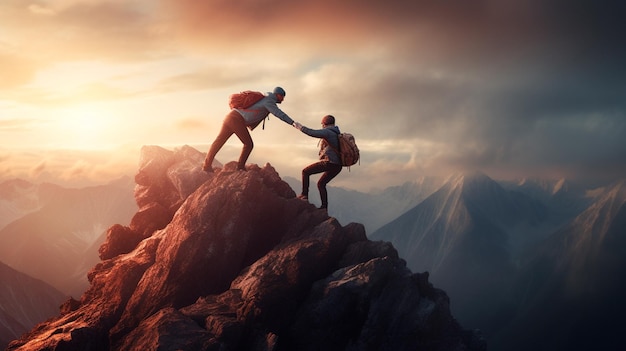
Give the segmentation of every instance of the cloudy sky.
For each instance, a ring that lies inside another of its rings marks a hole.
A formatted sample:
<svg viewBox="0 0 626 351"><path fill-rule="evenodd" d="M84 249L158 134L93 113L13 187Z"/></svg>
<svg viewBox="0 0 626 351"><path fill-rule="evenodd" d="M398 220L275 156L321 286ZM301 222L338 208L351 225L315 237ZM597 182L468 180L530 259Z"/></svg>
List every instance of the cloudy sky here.
<svg viewBox="0 0 626 351"><path fill-rule="evenodd" d="M479 169L495 179L535 176L609 180L626 177L626 45L623 40L625 5L620 1L473 0L336 1L238 0L3 0L0 4L0 181L17 177L37 181L51 181L77 186L107 182L124 174L135 175L141 145L159 145L170 149L187 144L206 152L227 112L227 95L244 89L270 91L279 84L288 92L281 108L298 122L317 129L324 114L334 114L341 129L355 135L362 152L361 165L341 174L332 184L362 190L396 185L423 175L448 175L454 172ZM256 145L249 162L274 165L282 176L299 176L301 169L317 157L317 142L274 117L252 133ZM242 145L234 136L216 158L223 163L236 159Z"/></svg>

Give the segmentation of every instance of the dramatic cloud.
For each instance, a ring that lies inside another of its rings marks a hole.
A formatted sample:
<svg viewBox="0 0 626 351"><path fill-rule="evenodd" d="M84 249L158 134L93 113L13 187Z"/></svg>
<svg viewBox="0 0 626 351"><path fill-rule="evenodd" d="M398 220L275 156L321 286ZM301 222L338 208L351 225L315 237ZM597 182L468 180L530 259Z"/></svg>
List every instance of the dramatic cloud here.
<svg viewBox="0 0 626 351"><path fill-rule="evenodd" d="M153 136L152 143L182 144L210 140L224 115L227 93L245 89L269 89L280 84L288 90L283 109L308 126L316 127L322 114L335 114L341 127L357 135L367 161L360 168L374 182L399 183L399 174L448 172L479 168L495 176L543 175L611 179L626 176L626 47L623 43L625 4L618 2L548 0L485 0L463 1L410 0L385 2L366 0L327 1L248 0L242 1L211 0L109 1L85 0L39 1L30 4L9 0L0 5L0 21L8 34L0 34L0 62L13 67L0 84L7 104L68 103L74 100L125 101L114 108L139 114L135 119L126 119L125 132L135 131L135 137L122 142L135 142L145 135ZM263 144L277 147L263 155L279 154L286 145L295 145L290 151L310 148L297 133L290 133L274 122L271 129L256 136L253 157L275 159L258 155ZM58 72L50 77L70 76L75 62L87 62L70 83L63 79L56 88L45 84L42 72ZM202 136L153 132L160 125L188 131L206 128ZM298 165L285 164L289 174L298 174Z"/></svg>

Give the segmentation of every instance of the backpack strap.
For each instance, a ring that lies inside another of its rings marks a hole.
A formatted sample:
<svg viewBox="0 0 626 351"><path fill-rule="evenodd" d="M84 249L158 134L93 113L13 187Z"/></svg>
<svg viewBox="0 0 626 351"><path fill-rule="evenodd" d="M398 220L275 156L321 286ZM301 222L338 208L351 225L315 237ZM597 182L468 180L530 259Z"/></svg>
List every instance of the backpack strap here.
<svg viewBox="0 0 626 351"><path fill-rule="evenodd" d="M326 141L326 142L331 149L336 152L337 156L338 156L342 166L343 166L343 160L341 154L340 147L341 149L341 143L339 138L340 134L340 132L338 132L333 129L330 130L334 132L335 132L337 137L337 142L338 148L335 148L330 142Z"/></svg>
<svg viewBox="0 0 626 351"><path fill-rule="evenodd" d="M269 120L269 115L263 119L262 128L263 131L264 129L266 119Z"/></svg>

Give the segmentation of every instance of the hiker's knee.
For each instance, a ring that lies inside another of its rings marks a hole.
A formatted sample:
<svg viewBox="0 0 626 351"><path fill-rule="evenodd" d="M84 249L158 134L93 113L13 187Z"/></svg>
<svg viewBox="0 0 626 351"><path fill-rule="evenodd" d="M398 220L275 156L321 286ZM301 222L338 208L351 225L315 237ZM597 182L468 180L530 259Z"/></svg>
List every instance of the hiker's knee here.
<svg viewBox="0 0 626 351"><path fill-rule="evenodd" d="M326 186L328 182L321 180L320 179L317 183L317 186L319 190L323 190L326 189Z"/></svg>
<svg viewBox="0 0 626 351"><path fill-rule="evenodd" d="M254 142L251 140L244 143L244 148L248 150L252 150L254 146Z"/></svg>

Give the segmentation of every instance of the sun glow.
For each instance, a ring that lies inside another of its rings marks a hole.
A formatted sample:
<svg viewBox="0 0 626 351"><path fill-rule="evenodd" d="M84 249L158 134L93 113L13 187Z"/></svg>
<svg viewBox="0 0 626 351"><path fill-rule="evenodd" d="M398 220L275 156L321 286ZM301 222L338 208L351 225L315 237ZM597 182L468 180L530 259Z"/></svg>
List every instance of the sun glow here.
<svg viewBox="0 0 626 351"><path fill-rule="evenodd" d="M67 147L85 149L97 149L106 146L112 142L110 138L114 130L113 121L111 117L110 112L97 105L83 104L71 106L60 111L57 125L59 129L60 142Z"/></svg>

